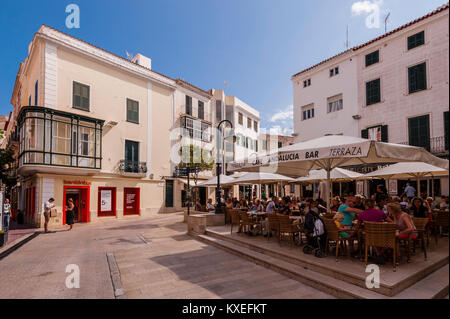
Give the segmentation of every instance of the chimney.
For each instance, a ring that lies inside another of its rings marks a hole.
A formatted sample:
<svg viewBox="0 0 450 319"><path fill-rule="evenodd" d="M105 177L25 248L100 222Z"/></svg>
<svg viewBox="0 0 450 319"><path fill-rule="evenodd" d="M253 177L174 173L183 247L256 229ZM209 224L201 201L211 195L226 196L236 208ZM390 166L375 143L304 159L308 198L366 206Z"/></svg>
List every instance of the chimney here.
<svg viewBox="0 0 450 319"><path fill-rule="evenodd" d="M142 55L143 54L138 54L130 61L132 62L147 68L150 69L151 69L151 59L147 57Z"/></svg>

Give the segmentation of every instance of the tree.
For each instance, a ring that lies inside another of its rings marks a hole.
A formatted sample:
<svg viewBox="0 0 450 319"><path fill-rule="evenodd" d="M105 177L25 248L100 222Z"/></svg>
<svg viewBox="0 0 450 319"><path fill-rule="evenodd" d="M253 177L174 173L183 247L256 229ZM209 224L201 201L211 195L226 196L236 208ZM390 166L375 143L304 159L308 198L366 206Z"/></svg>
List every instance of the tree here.
<svg viewBox="0 0 450 319"><path fill-rule="evenodd" d="M185 167L196 168L198 169L193 173L194 181L195 185L197 185L198 177L199 173L206 170L212 170L214 167L214 159L209 156L209 152L203 149L199 146L194 145L190 144L192 145L181 147L181 163L177 166L181 167Z"/></svg>
<svg viewBox="0 0 450 319"><path fill-rule="evenodd" d="M11 180L12 179L8 177L8 172L15 160L14 157L14 151L9 148L7 149L0 149L0 178L3 184L6 184L7 188L15 184L16 183L15 179Z"/></svg>

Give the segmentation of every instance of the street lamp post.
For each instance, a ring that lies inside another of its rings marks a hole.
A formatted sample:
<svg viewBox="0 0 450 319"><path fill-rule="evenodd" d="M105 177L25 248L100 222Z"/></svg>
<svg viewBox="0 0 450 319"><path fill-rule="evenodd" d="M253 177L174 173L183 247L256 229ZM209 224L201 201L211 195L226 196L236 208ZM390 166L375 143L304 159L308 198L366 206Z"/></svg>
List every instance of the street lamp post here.
<svg viewBox="0 0 450 319"><path fill-rule="evenodd" d="M217 144L216 169L217 180L216 195L216 213L222 213L221 204L221 198L220 179L221 169L220 164L224 165L226 163L219 163L219 148ZM220 134L221 137L225 140L222 136L221 126L224 122L229 124L231 129L233 129L233 125L230 121L225 119L220 122L217 126L217 130ZM222 142L222 152L225 152L224 142L223 144ZM236 138L233 134L233 142L234 144ZM224 168L225 170L225 165Z"/></svg>

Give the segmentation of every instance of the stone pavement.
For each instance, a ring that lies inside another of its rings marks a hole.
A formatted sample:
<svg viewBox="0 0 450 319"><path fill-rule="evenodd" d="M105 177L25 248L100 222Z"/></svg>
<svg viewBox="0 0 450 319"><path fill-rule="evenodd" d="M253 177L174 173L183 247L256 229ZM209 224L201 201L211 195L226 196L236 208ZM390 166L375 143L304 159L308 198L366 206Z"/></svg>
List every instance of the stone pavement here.
<svg viewBox="0 0 450 319"><path fill-rule="evenodd" d="M39 229L32 227L27 226L25 225L17 224L15 220L10 220L10 226L8 234L8 240L7 244L11 244L18 239L19 239L26 235L39 231Z"/></svg>
<svg viewBox="0 0 450 319"><path fill-rule="evenodd" d="M328 295L269 270L215 248L203 244L185 235L186 225L181 222L183 218L179 213L145 218L110 221L93 224L76 224L73 231L62 230L47 234L41 234L9 255L0 260L0 298L114 298L113 286L106 256L107 252L113 252L120 270L122 283L128 298L333 298ZM77 264L80 270L80 288L68 289L65 284L66 279L69 274L65 272L68 264Z"/></svg>
<svg viewBox="0 0 450 319"><path fill-rule="evenodd" d="M216 248L197 241L185 234L187 224L178 223L174 224L162 225L143 234L148 245L115 252L115 258L120 270L122 284L128 298L160 298L164 299L181 298L197 299L202 298L270 298L287 299L334 298L329 295L284 276L278 273Z"/></svg>

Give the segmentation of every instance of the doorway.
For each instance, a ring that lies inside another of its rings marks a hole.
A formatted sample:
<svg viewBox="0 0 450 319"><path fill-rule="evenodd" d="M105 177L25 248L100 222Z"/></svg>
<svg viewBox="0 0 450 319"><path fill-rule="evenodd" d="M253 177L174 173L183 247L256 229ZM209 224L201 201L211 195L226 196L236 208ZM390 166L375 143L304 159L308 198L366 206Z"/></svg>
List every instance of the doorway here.
<svg viewBox="0 0 450 319"><path fill-rule="evenodd" d="M89 222L89 186L77 187L72 187L64 186L63 211L63 225L67 224L66 223L66 207L68 199L72 198L75 207L74 222L76 223L85 222Z"/></svg>

